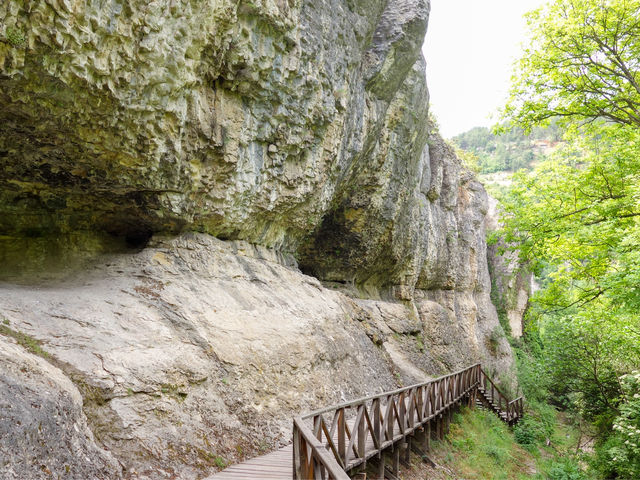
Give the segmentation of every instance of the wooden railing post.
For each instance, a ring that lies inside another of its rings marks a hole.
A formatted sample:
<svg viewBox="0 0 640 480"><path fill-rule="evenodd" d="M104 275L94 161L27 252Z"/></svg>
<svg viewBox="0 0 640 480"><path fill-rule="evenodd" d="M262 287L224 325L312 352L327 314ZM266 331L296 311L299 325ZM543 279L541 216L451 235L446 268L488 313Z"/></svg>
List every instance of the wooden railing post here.
<svg viewBox="0 0 640 480"><path fill-rule="evenodd" d="M395 424L394 413L394 400L390 394L387 398L387 409L385 421L386 431L388 441L389 440L393 440L394 422Z"/></svg>
<svg viewBox="0 0 640 480"><path fill-rule="evenodd" d="M407 417L408 421L407 424L409 428L414 428L415 424L415 405L416 395L417 389L410 390L408 399L409 403Z"/></svg>
<svg viewBox="0 0 640 480"><path fill-rule="evenodd" d="M359 458L365 458L365 447L366 443L365 430L365 425L366 419L364 414L365 412L365 405L363 404L358 407L358 416L360 419L359 423L357 426L358 444L357 449ZM355 425L354 427L354 435L355 433Z"/></svg>
<svg viewBox="0 0 640 480"><path fill-rule="evenodd" d="M302 441L300 433L294 421L293 432L293 479L302 478L301 459L301 441Z"/></svg>
<svg viewBox="0 0 640 480"><path fill-rule="evenodd" d="M380 417L381 413L380 408L380 398L375 398L372 403L373 427L374 432L373 434L375 439L374 442L375 445L376 440L378 445L381 445L382 441L381 434L381 426Z"/></svg>
<svg viewBox="0 0 640 480"><path fill-rule="evenodd" d="M314 429L314 431L313 429L315 435L318 440L322 440L322 432L321 428L322 416L320 415L316 415L313 419Z"/></svg>
<svg viewBox="0 0 640 480"><path fill-rule="evenodd" d="M400 428L402 433L406 430L407 424L406 408L405 395L403 391L398 398L398 411Z"/></svg>
<svg viewBox="0 0 640 480"><path fill-rule="evenodd" d="M346 448L346 431L345 410L346 409L342 408L337 411L338 417L337 427L338 433L338 452L343 464L346 464L346 459L347 455Z"/></svg>

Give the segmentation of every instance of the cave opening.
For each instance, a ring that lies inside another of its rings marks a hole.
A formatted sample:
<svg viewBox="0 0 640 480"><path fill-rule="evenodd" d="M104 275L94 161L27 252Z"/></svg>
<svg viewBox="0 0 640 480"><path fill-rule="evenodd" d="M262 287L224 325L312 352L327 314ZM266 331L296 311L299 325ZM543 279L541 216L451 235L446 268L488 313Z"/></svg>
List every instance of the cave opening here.
<svg viewBox="0 0 640 480"><path fill-rule="evenodd" d="M153 231L148 228L141 228L143 229L131 230L125 233L124 237L125 243L127 247L133 250L141 250L145 248L148 244L153 235Z"/></svg>

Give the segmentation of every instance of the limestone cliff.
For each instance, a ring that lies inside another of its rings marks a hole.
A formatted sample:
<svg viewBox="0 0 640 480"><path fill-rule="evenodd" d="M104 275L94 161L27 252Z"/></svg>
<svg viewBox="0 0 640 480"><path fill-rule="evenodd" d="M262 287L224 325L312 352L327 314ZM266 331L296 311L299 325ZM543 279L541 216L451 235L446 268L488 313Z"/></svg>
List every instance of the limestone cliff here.
<svg viewBox="0 0 640 480"><path fill-rule="evenodd" d="M337 200L362 184L354 180L367 173L394 177L396 189L420 180L402 174L416 173L426 139L427 93L420 50L429 12L428 0L333 0L324 2L292 0L217 0L97 1L49 0L40 2L12 1L0 4L0 157L1 227L6 236L29 237L52 233L70 236L79 231L102 231L136 240L158 232L174 232L185 228L295 251ZM393 208L401 199L397 190L384 194L389 179L370 184L370 192Z"/></svg>
<svg viewBox="0 0 640 480"><path fill-rule="evenodd" d="M0 465L6 478L202 478L222 465L287 442L294 413L413 382L479 361L495 371L508 371L513 360L491 300L484 231L488 195L429 124L425 64L420 52L429 14L428 0L131 0L46 0L38 2L14 0L0 4L0 275L0 362L0 409L16 409L0 417Z"/></svg>
<svg viewBox="0 0 640 480"><path fill-rule="evenodd" d="M529 299L538 287L535 277L526 265L519 261L517 254L509 250L501 238L495 237L487 249L487 257L491 280L491 294L492 300L497 309L500 321L514 338L519 338L523 336L525 325L525 316L529 303ZM498 233L500 226L500 209L498 201L490 195L488 213L485 220L485 228L490 236Z"/></svg>

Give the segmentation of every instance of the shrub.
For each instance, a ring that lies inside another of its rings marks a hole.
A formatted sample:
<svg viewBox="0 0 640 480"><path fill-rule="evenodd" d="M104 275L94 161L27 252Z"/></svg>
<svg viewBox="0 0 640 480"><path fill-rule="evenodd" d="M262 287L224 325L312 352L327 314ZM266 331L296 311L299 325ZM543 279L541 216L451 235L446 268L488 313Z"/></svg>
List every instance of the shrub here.
<svg viewBox="0 0 640 480"><path fill-rule="evenodd" d="M498 352L500 347L500 343L505 336L505 334L501 326L497 325L490 333L488 339L488 345L490 352L495 356Z"/></svg>
<svg viewBox="0 0 640 480"><path fill-rule="evenodd" d="M583 480L585 477L578 464L574 460L566 458L560 460L554 461L548 473L548 480Z"/></svg>
<svg viewBox="0 0 640 480"><path fill-rule="evenodd" d="M451 441L452 445L458 450L464 452L469 452L473 451L475 447L475 443L473 439L469 437L465 437L461 438L452 438Z"/></svg>
<svg viewBox="0 0 640 480"><path fill-rule="evenodd" d="M534 446L536 443L536 436L533 430L526 424L524 419L518 423L514 429L514 436L517 443L523 446L528 447Z"/></svg>
<svg viewBox="0 0 640 480"><path fill-rule="evenodd" d="M527 447L532 447L536 445L545 443L553 434L557 420L555 410L551 407L545 404L534 402L530 404L526 414L514 428L514 436L518 444Z"/></svg>
<svg viewBox="0 0 640 480"><path fill-rule="evenodd" d="M489 444L484 446L484 452L487 456L492 458L498 465L504 465L509 458L509 454L506 449L493 444Z"/></svg>
<svg viewBox="0 0 640 480"><path fill-rule="evenodd" d="M602 472L603 470L610 474L615 472L617 478L630 479L640 479L640 370L620 377L620 382L623 393L622 402L619 408L620 413L613 425L614 433L599 449L599 456L598 469Z"/></svg>

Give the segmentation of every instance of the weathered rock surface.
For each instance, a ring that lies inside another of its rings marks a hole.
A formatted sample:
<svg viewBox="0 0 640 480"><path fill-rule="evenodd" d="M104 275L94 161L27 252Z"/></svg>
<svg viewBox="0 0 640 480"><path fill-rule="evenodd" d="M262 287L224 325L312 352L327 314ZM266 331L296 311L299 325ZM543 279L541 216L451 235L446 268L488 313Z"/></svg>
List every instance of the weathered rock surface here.
<svg viewBox="0 0 640 480"><path fill-rule="evenodd" d="M0 260L21 270L26 269L25 250L40 264L52 257L67 259L69 250L112 248L108 233L142 246L152 233L197 229L225 239L240 239L297 254L303 270L323 280L354 283L370 294L391 289L398 298L411 299L412 289L452 288L465 240L458 224L460 164L433 134L429 152L428 94L421 48L429 14L429 0L327 1L260 0L256 2L212 0L195 3L182 0L83 2L49 0L42 2L4 2L0 11Z"/></svg>
<svg viewBox="0 0 640 480"><path fill-rule="evenodd" d="M99 445L108 449L123 465L125 478L195 478L219 467L221 461L233 461L289 441L291 420L295 413L411 383L482 360L500 367L510 358L507 350L496 356L489 353L485 345L486 325L495 326L498 320L480 317L469 293L432 292L434 300L399 303L350 298L297 271L293 260L268 249L239 242L224 242L203 234L156 240L140 253L109 255L61 278L35 285L3 285L0 289L0 314L14 330L35 339L76 385L84 397L83 411ZM18 380L2 381L0 394L10 390ZM57 397L42 393L53 410L59 403Z"/></svg>
<svg viewBox="0 0 640 480"><path fill-rule="evenodd" d="M199 478L229 462L288 441L292 416L302 411L424 379L481 361L489 368L507 372L513 360L491 300L484 234L487 195L429 124L425 64L420 52L429 14L429 0L151 0L46 0L0 2L0 279L0 313L14 331L43 343L52 367L40 358L38 379L5 376L0 384L0 398L11 395L32 426L40 419L29 407L29 385L52 378L57 386L40 394L49 412L66 412L57 437L79 445L46 467L52 472L64 464L90 478L119 477L120 462L123 478ZM34 473L32 451L53 459L59 447L32 432L7 464L18 477L49 478L44 470ZM18 346L2 341L3 360ZM94 452L96 464L86 466L85 452Z"/></svg>
<svg viewBox="0 0 640 480"><path fill-rule="evenodd" d="M121 471L120 466L110 453L97 446L82 410L83 400L79 391L63 372L46 361L32 354L6 337L0 336L0 428L0 477L5 480L19 480L41 478L61 478L78 480L119 478Z"/></svg>
<svg viewBox="0 0 640 480"><path fill-rule="evenodd" d="M427 112L427 95L420 51L430 10L428 0L333 0L329 1L271 0L245 1L220 0L92 1L48 0L41 2L4 2L0 7L0 228L7 234L19 237L97 229L137 239L154 232L176 231L183 227L293 250L320 221L339 189L349 188L358 170L390 150L420 155L427 137L414 130ZM410 161L402 156L395 163Z"/></svg>
<svg viewBox="0 0 640 480"><path fill-rule="evenodd" d="M126 478L195 478L216 467L223 457L227 462L289 441L292 415L296 412L397 386L384 350L375 346L357 320L350 320L351 301L339 293L323 289L319 282L290 267L272 251L247 244L226 243L202 234L158 242L138 254L112 256L56 285L6 286L0 290L0 312L15 330L43 342L43 347L75 382L85 398L84 411L96 439L123 462Z"/></svg>
<svg viewBox="0 0 640 480"><path fill-rule="evenodd" d="M525 316L529 303L530 296L535 292L537 285L534 277L530 270L518 260L517 254L508 250L506 245L502 239L498 239L488 246L487 257L489 268L491 273L492 293L492 299L498 310L499 316L504 316L503 321L509 325L510 333L515 339L523 336ZM498 201L492 197L489 197L489 210L487 215L485 228L489 232L495 232L500 228L499 221L500 214Z"/></svg>

